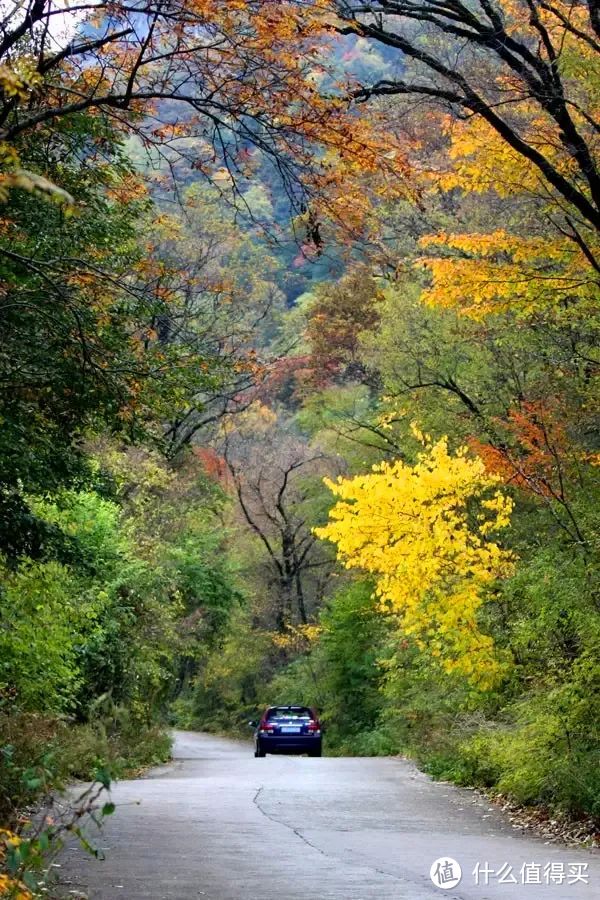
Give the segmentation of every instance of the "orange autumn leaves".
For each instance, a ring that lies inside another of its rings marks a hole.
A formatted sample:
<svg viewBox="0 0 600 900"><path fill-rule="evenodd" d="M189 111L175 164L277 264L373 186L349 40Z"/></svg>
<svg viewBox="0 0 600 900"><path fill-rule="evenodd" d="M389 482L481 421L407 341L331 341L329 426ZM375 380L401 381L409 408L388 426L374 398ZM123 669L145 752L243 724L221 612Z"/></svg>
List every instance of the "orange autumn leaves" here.
<svg viewBox="0 0 600 900"><path fill-rule="evenodd" d="M211 177L219 174L225 162L232 177L240 175L237 160L246 145L253 144L274 160L281 175L311 198L316 215L324 216L357 232L370 212L368 198L383 192L407 196L409 168L399 142L374 112L363 116L349 105L330 65L331 44L341 39L333 34L331 0L313 0L309 3L190 0L176 7L139 12L134 29L129 6L118 2L98 4L77 23L82 38L67 55L40 52L40 69L26 79L19 76L18 63L0 69L0 84L16 93L25 113L0 131L7 150L0 159L7 162L17 136L41 128L53 128L62 119L84 110L92 117L107 114L119 130L135 132L149 147L166 146L175 153L175 142L187 141L186 153L197 144L196 168ZM87 25L104 31L100 42L84 37ZM48 13L35 7L36 23L42 28ZM170 109L174 104L181 105L175 121ZM319 84L323 76L329 81L326 91Z"/></svg>

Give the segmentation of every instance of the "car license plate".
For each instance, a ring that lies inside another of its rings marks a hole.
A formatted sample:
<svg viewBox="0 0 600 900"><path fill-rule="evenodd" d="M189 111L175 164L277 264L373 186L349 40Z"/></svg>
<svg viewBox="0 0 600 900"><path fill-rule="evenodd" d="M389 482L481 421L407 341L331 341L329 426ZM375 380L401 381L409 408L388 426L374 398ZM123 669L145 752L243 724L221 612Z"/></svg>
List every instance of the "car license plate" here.
<svg viewBox="0 0 600 900"><path fill-rule="evenodd" d="M299 734L301 731L300 727L282 726L281 731L285 734Z"/></svg>

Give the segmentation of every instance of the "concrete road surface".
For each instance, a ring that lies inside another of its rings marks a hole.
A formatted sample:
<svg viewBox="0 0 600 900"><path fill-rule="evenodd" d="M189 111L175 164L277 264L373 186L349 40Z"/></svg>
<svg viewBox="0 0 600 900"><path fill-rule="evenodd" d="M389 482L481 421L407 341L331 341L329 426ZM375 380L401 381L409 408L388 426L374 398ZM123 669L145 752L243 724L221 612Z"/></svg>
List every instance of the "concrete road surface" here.
<svg viewBox="0 0 600 900"><path fill-rule="evenodd" d="M77 848L65 850L60 868L64 897L88 896L92 900L269 900L432 900L443 897L464 900L587 900L600 899L600 854L546 844L511 827L501 814L472 792L432 782L407 762L391 758L357 758L253 757L250 744L200 734L177 732L173 764L154 770L140 780L119 782L112 792L117 811L95 842L107 853L105 861L94 861ZM436 887L429 876L433 862L439 858L433 877L445 887ZM462 879L455 887L457 869L452 860L462 866Z"/></svg>

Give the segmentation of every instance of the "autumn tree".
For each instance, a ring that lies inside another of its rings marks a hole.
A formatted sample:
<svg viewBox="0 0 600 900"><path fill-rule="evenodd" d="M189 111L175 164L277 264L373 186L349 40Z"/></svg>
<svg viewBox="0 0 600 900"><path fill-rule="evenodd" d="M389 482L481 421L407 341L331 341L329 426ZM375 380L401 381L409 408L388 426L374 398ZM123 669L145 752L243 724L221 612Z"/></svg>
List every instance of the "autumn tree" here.
<svg viewBox="0 0 600 900"><path fill-rule="evenodd" d="M359 358L360 336L362 332L375 329L379 318L377 306L381 293L374 279L366 269L359 269L349 273L337 283L328 283L318 286L306 310L307 323L306 338L311 350L305 378L321 386L332 380L359 379L365 374Z"/></svg>
<svg viewBox="0 0 600 900"><path fill-rule="evenodd" d="M294 429L280 420L266 406L248 410L243 422L236 419L224 427L223 452L243 518L265 549L267 568L269 572L269 592L273 596L275 626L282 631L289 625L300 622L305 625L313 617L333 562L311 530L312 519L318 510L320 476L327 468L328 462L323 453L310 447Z"/></svg>
<svg viewBox="0 0 600 900"><path fill-rule="evenodd" d="M247 408L277 359L274 346L285 299L280 287L284 279L280 265L249 229L234 221L233 213L215 189L205 184L197 183L182 193L182 209L178 212L160 212L152 224L147 237L148 268L155 266L150 260L159 260L155 289L173 301L152 324L157 338L164 347L192 348L204 362L207 379L197 392L192 384L179 409L173 409L165 425L166 448L171 459L193 441L197 433L215 428L222 417L240 412Z"/></svg>
<svg viewBox="0 0 600 900"><path fill-rule="evenodd" d="M334 4L339 17L336 28L347 36L357 35L402 62L397 74L385 73L347 88L354 100L384 108L392 126L403 132L420 182L426 192L481 197L481 213L474 213L473 201L465 218L458 213L446 228L437 226L423 243L422 263L430 270L432 285L426 299L481 317L502 309L516 309L525 316L544 311L581 321L593 314L598 287L600 181L596 146L598 45L597 20L591 6L520 0L470 6L390 0L363 3L342 0ZM500 218L485 215L494 205Z"/></svg>
<svg viewBox="0 0 600 900"><path fill-rule="evenodd" d="M580 519L574 500L582 485L591 481L586 471L595 460L595 454L583 448L573 433L572 412L562 399L548 397L539 402L523 401L518 408L510 409L504 420L492 422L492 434L487 444L474 439L472 445L485 461L488 470L499 475L506 483L515 485L539 498L549 510L554 519L574 546L586 555L590 552L589 540L584 533L585 526Z"/></svg>
<svg viewBox="0 0 600 900"><path fill-rule="evenodd" d="M7 292L2 296L3 338L20 346L16 359L6 355L3 389L16 431L7 440L6 485L25 472L32 488L36 466L27 448L48 449L58 481L71 477L85 429L106 423L131 437L155 429L162 416L177 424L172 443L176 448L190 440L198 424L198 408L212 399L219 410L231 407L259 367L247 345L243 349L222 316L228 286L215 290L203 285L204 309L200 311L193 266L187 283L171 252L159 259L156 235L150 233L150 197L124 149L125 138L135 133L145 148L157 148L170 163L170 154L187 155L189 165L206 177L227 175L235 195L237 181L247 175L248 147L253 146L275 165L295 207L306 206L306 196L325 190L339 217L353 206L342 184L359 172L376 171L383 144L370 124L353 119L340 97L324 98L311 78L329 30L316 7L306 19L291 4L198 2L181 4L84 4L66 13L46 0L32 0L27 5L9 4L0 27L0 196L5 203L0 246ZM206 337L215 316L206 306L208 296L219 297L219 333ZM39 204L40 193L57 201L47 209ZM16 542L31 549L37 541L25 535ZM43 437L47 426L54 430L55 444ZM165 334L177 322L177 339Z"/></svg>
<svg viewBox="0 0 600 900"><path fill-rule="evenodd" d="M414 636L418 645L440 661L446 672L457 671L483 688L495 682L501 670L490 637L482 633L476 619L487 589L510 572L510 555L501 549L490 535L509 524L512 501L497 489L498 478L487 474L482 460L470 457L465 447L452 454L445 438L426 446L414 467L401 462L379 464L369 474L327 482L337 501L330 514L330 524L316 530L318 535L337 544L339 559L349 568L357 568L376 578L376 588L382 610L397 616L401 634ZM474 506L477 510L474 521L469 513Z"/></svg>
<svg viewBox="0 0 600 900"><path fill-rule="evenodd" d="M334 215L358 224L365 207L358 193L350 203L343 182L350 184L361 171L378 172L384 148L397 158L393 170L402 168L400 152L367 121L350 114L340 92L326 96L320 91L316 74L327 66L323 52L331 31L328 4L299 5L293 2L193 0L174 4L160 0L148 3L82 3L67 14L48 0L29 0L27 4L11 3L0 28L0 81L3 91L0 113L4 192L13 185L44 192L52 187L42 173L23 170L19 157L19 147L30 133L51 133L59 122L76 119L82 113L108 118L126 133L136 133L147 147L165 148L187 157L195 169L211 177L224 170L235 182L245 171L248 148L254 146L270 159L296 211L307 210L307 197L327 191ZM315 166L315 148L320 148L321 164Z"/></svg>
<svg viewBox="0 0 600 900"><path fill-rule="evenodd" d="M563 202L567 203L586 230L600 227L600 180L595 153L596 116L595 63L598 58L598 19L594 4L567 5L533 0L482 2L477 9L459 2L448 5L408 0L375 0L369 3L341 0L334 5L344 23L338 29L344 34L357 34L391 50L407 61L402 77L390 77L360 86L353 95L363 101L373 97L409 96L437 102L460 118L483 128L483 133L503 141L508 154L525 161ZM584 75L579 65L588 63L590 74ZM575 241L579 232L573 224L572 235Z"/></svg>
<svg viewBox="0 0 600 900"><path fill-rule="evenodd" d="M477 320L423 301L416 285L410 289L402 283L386 289L379 330L363 338L362 361L368 370L378 368L384 396L373 408L362 411L363 443L375 424L393 441L403 446L410 418L418 416L433 433L449 432L457 441L467 439L485 462L489 470L540 500L575 548L586 552L587 543L574 499L584 487L593 492L597 431L597 388L594 344L597 332L594 321L567 324L547 315L524 317L511 311Z"/></svg>
<svg viewBox="0 0 600 900"><path fill-rule="evenodd" d="M70 154L57 161L40 135L28 142L27 159L61 179L78 206L75 212L53 203L46 205L26 191L15 191L5 209L0 247L0 266L3 282L0 311L3 434L0 499L7 524L3 547L13 553L38 553L45 540L38 534L21 495L89 477L83 445L89 434L107 427L128 441L145 439L164 444L164 423L186 417L193 403L195 411L225 389L225 382L247 385L258 368L247 346L249 319L235 330L229 308L227 287L197 254L193 262L182 250L177 259L169 251L167 234L173 239L177 226L153 208L146 186L132 169L117 132L106 122L81 114L76 127L55 130L52 144ZM264 285L257 318L270 307L272 299ZM245 366L241 346L244 341L248 358Z"/></svg>

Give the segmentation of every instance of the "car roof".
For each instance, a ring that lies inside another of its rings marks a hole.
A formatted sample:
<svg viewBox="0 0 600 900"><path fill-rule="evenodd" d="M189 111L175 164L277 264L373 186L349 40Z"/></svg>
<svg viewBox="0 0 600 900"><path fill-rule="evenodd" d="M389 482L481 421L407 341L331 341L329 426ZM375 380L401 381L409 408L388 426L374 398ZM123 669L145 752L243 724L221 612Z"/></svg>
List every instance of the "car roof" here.
<svg viewBox="0 0 600 900"><path fill-rule="evenodd" d="M276 708L279 709L307 709L312 708L304 704L272 704L267 708L272 709Z"/></svg>

